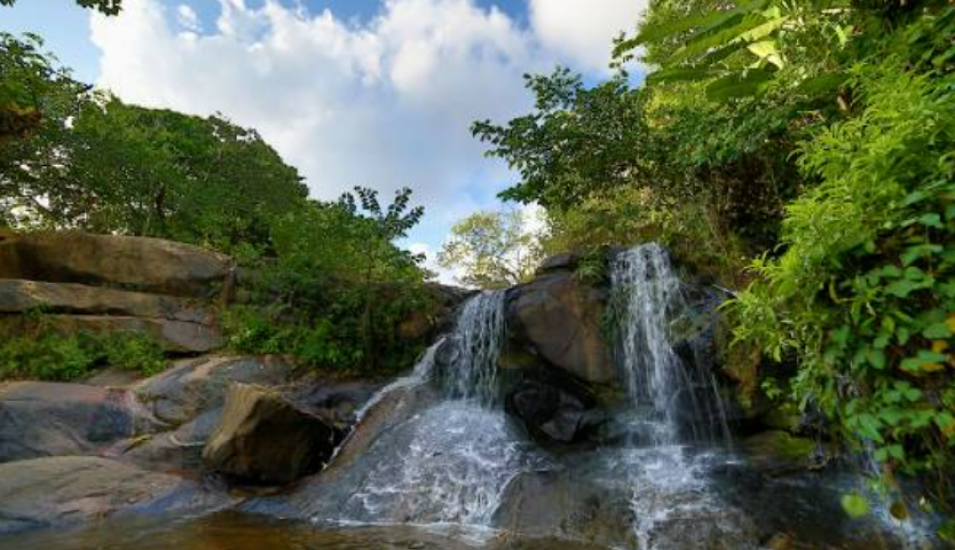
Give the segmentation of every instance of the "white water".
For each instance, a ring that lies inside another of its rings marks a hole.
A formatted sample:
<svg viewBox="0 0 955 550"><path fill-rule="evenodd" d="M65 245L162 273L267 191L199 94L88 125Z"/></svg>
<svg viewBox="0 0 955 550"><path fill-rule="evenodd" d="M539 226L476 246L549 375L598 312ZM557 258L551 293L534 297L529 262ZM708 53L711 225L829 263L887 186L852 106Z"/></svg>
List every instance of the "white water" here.
<svg viewBox="0 0 955 550"><path fill-rule="evenodd" d="M360 412L361 418L396 391L427 392L429 383L437 380L441 394L437 400L425 400L425 405L405 419L381 433L352 470L355 475L343 489L348 495L335 514L338 523L382 524L397 523L441 528L450 525L484 529L489 526L507 485L522 469L529 456L525 442L513 432L497 402L497 364L505 335L503 292L484 292L470 299L463 308L453 333L429 349L411 375L398 380L377 393ZM436 355L444 344L453 346L447 372L435 373Z"/></svg>
<svg viewBox="0 0 955 550"><path fill-rule="evenodd" d="M504 304L505 295L504 291L485 291L471 298L465 305L458 319L453 337L455 348L454 360L444 375L444 391L449 398L460 399L472 399L487 407L494 407L498 401L498 362L506 332Z"/></svg>
<svg viewBox="0 0 955 550"><path fill-rule="evenodd" d="M630 447L610 456L626 465L626 476L631 488L631 508L634 514L634 532L641 549L650 550L658 546L653 537L658 528L676 519L690 517L698 521L708 521L707 517L722 514L726 507L712 495L706 478L705 465L709 455L689 455L685 446L688 440L698 440L712 422L702 417L709 410L725 420L712 378L708 373L693 372L692 366L685 365L671 343L669 322L687 308L681 290L681 282L671 265L666 251L654 242L619 253L611 266L612 304L615 310L617 360L624 374L627 392L634 410L630 424L634 435ZM714 393L715 406L701 406L696 391L701 384ZM735 528L729 523L725 529Z"/></svg>

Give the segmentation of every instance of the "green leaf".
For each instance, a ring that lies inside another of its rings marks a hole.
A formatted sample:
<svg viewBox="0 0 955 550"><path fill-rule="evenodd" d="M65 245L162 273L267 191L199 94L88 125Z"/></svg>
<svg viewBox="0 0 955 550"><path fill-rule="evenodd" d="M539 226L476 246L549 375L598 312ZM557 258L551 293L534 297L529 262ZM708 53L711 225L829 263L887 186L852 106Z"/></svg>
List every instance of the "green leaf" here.
<svg viewBox="0 0 955 550"><path fill-rule="evenodd" d="M918 219L919 223L925 226L929 227L938 228L940 229L944 227L941 221L940 215L936 213L930 213L922 216Z"/></svg>
<svg viewBox="0 0 955 550"><path fill-rule="evenodd" d="M717 102L735 98L758 95L773 78L775 72L765 69L751 69L744 72L731 75L715 81L708 86L706 90L708 99Z"/></svg>
<svg viewBox="0 0 955 550"><path fill-rule="evenodd" d="M845 512L852 518L859 518L869 514L870 506L867 499L857 493L851 493L842 496L840 503Z"/></svg>
<svg viewBox="0 0 955 550"><path fill-rule="evenodd" d="M916 356L903 360L900 366L903 370L912 371L922 371L933 372L941 369L937 368L948 360L947 355L927 350L919 350Z"/></svg>
<svg viewBox="0 0 955 550"><path fill-rule="evenodd" d="M945 339L951 337L953 334L947 323L943 322L939 322L931 325L921 332L925 338L934 340L941 339Z"/></svg>

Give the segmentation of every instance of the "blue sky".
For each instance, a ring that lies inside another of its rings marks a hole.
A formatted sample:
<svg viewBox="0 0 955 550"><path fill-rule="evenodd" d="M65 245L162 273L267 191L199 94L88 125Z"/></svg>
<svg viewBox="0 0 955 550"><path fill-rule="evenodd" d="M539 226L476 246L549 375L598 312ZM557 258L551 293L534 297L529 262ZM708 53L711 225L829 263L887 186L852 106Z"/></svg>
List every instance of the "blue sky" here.
<svg viewBox="0 0 955 550"><path fill-rule="evenodd" d="M468 134L471 120L487 118L501 122L530 110L532 98L523 89L522 73L550 71L558 64L571 67L592 82L606 77L612 37L635 26L645 0L124 0L124 13L111 19L77 7L72 0L20 0L13 8L0 8L0 31L40 33L50 50L82 80L108 88L128 102L204 115L220 112L242 125L256 127L305 178L314 196L329 199L356 185L371 186L388 195L400 186L411 185L427 216L405 245L434 256L453 222L475 210L501 207L494 195L517 178L499 162L482 157L483 147Z"/></svg>

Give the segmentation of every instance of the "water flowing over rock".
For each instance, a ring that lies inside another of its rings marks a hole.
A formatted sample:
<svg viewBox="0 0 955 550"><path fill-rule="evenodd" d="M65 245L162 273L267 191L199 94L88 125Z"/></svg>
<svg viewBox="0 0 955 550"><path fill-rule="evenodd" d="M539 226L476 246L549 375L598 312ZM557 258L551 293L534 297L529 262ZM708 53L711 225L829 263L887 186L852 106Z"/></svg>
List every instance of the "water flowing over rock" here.
<svg viewBox="0 0 955 550"><path fill-rule="evenodd" d="M617 338L616 347L618 362L622 367L628 396L639 411L640 436L655 444L672 444L692 438L713 441L718 436L713 427L726 425L720 404L720 397L711 384L711 374L685 364L671 342L670 323L687 309L680 280L671 265L666 251L654 242L619 253L611 265L612 303Z"/></svg>

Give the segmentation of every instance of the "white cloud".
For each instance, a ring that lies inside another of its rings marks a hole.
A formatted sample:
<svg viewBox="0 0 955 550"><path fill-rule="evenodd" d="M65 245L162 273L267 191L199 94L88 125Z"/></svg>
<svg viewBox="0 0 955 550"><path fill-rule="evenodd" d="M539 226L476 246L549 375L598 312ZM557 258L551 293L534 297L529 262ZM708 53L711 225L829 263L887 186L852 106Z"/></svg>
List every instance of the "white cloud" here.
<svg viewBox="0 0 955 550"><path fill-rule="evenodd" d="M192 7L186 4L180 4L177 8L177 20L184 29L194 32L201 32L201 26L199 22L198 15Z"/></svg>
<svg viewBox="0 0 955 550"><path fill-rule="evenodd" d="M579 70L605 72L610 62L613 39L623 32L632 34L639 18L648 5L648 0L594 0L590 1L572 0L530 0L531 21L535 32L546 47L558 53Z"/></svg>
<svg viewBox="0 0 955 550"><path fill-rule="evenodd" d="M641 3L606 0L603 10L578 0L532 0L532 26L525 29L497 8L478 8L473 0L384 0L380 13L372 19L344 21L329 10L316 14L270 0L253 9L242 0L220 0L221 13L215 22L202 21L186 3L168 11L160 0L124 0L124 10L118 17L91 16L91 40L101 51L99 83L129 102L204 115L221 112L239 124L257 128L290 164L300 168L315 196L330 199L357 185L378 188L386 198L399 186L414 186L416 200L426 205L426 218L411 238L438 247L453 222L476 210L496 207L495 193L516 178L502 163L483 158L484 146L468 133L472 120L488 118L500 122L531 109L532 97L524 90L522 73L550 71L559 59L577 61L579 70L601 70L617 25L635 19Z"/></svg>
<svg viewBox="0 0 955 550"><path fill-rule="evenodd" d="M387 195L402 185L414 186L417 200L425 202L432 231L441 231L467 207L487 205L496 190L512 178L502 165L482 158L483 146L470 136L469 124L478 117L504 120L531 107L520 75L529 70L547 70L553 61L537 51L532 37L498 9L482 10L468 0L387 0L380 15L364 23L346 23L327 10L315 16L268 0L260 9L249 8L240 0L221 0L222 12L211 33L178 32L170 27L164 7L157 0L128 0L120 17L92 16L92 41L102 50L100 83L130 102L200 114L222 112L240 124L254 127L305 175L314 195L329 199L356 185L377 187Z"/></svg>

